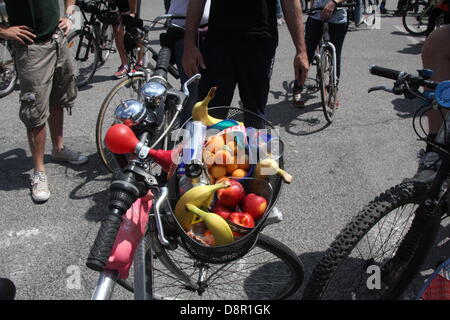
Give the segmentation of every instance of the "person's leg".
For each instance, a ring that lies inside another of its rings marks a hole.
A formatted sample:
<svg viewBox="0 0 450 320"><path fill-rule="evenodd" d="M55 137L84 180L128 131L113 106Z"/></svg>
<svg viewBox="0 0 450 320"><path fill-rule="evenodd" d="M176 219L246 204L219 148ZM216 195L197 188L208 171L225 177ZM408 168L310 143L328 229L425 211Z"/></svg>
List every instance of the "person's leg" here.
<svg viewBox="0 0 450 320"><path fill-rule="evenodd" d="M428 19L428 23L426 31L426 37L428 37L435 28L436 26L436 20L443 11L440 9L436 7L434 7L431 12Z"/></svg>
<svg viewBox="0 0 450 320"><path fill-rule="evenodd" d="M362 21L363 5L363 0L358 0L356 1L355 12L355 24L356 26L360 25Z"/></svg>
<svg viewBox="0 0 450 320"><path fill-rule="evenodd" d="M348 27L348 23L339 24L335 24L329 23L329 28L330 40L333 44L335 46L336 52L336 59L337 67L336 65L337 74L337 78L340 79L341 69L341 58L343 45L347 31Z"/></svg>
<svg viewBox="0 0 450 320"><path fill-rule="evenodd" d="M117 51L119 55L121 61L121 65L115 75L116 78L120 78L126 75L126 74L129 70L128 61L128 57L125 49L124 40L124 26L120 24L121 25L113 25L113 30Z"/></svg>
<svg viewBox="0 0 450 320"><path fill-rule="evenodd" d="M237 80L235 72L235 67L232 58L234 52L239 52L239 47L235 47L233 41L227 40L214 40L208 39L205 44L205 48L203 54L206 69L201 71L202 77L199 82L198 89L198 99L203 100L207 95L209 91L212 87L218 87L215 96L211 101L209 105L211 107L222 106L230 106L233 98ZM216 118L227 118L227 112L220 110L213 110L209 113Z"/></svg>
<svg viewBox="0 0 450 320"><path fill-rule="evenodd" d="M238 76L238 81L239 95L244 109L252 112L265 119L265 108L267 103L270 85L270 81L277 44L276 41L269 39L250 39L243 43L239 46L240 50L234 53L234 62L235 60ZM245 117L244 123L247 127L264 128L264 123L252 117Z"/></svg>
<svg viewBox="0 0 450 320"><path fill-rule="evenodd" d="M432 32L425 42L422 51L422 63L424 68L433 70L433 75L431 80L438 81L450 80L450 42L448 41L450 38L450 26L447 25ZM440 112L436 110L432 110L427 113L429 129L429 134L436 135L442 124L442 118Z"/></svg>

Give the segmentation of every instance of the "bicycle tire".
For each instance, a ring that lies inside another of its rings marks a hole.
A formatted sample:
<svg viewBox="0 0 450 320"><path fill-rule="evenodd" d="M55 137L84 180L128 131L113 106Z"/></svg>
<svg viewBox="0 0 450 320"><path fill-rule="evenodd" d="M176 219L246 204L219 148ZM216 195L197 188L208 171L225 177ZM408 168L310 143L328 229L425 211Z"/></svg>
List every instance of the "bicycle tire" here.
<svg viewBox="0 0 450 320"><path fill-rule="evenodd" d="M77 78L77 86L80 88L88 84L92 79L97 69L100 52L97 41L94 39L92 34L84 30L77 30L68 35L67 44L72 53L74 67L75 69L75 74ZM80 47L78 57L77 56L78 48ZM75 41L77 38L80 38L81 40ZM85 56L80 57L80 54ZM79 45L81 41L81 48Z"/></svg>
<svg viewBox="0 0 450 320"><path fill-rule="evenodd" d="M145 78L142 76L137 76L124 79L114 86L105 98L98 113L96 125L96 144L98 153L101 161L107 170L108 169L111 173L121 168L127 163L125 155L114 155L104 146L104 136L107 130L114 122L114 113L115 109L122 99L137 99L140 89L145 82ZM121 96L118 101L113 100L115 96L117 96L122 88L132 88L133 94L126 96ZM108 124L103 123L108 120Z"/></svg>
<svg viewBox="0 0 450 320"><path fill-rule="evenodd" d="M332 52L330 48L324 47L320 57L320 63L317 65L319 77L319 89L321 96L321 102L324 115L328 123L330 124L333 122L336 110L335 106L336 98L336 94L337 88L333 85L334 70L335 66L333 65Z"/></svg>
<svg viewBox="0 0 450 320"><path fill-rule="evenodd" d="M367 281L362 280L363 295L357 297L350 286L358 284L357 272L354 265L360 262L362 268L361 273L368 278L367 268L376 263L374 257L367 259L357 259L350 257L354 249L361 253L357 246L367 241L370 250L369 234L379 222L383 221L374 240L382 239L381 230L393 211L409 205L418 205L423 199L426 188L423 184L415 183L405 183L396 186L386 191L372 201L355 217L346 226L335 239L314 269L305 289L303 297L304 300L333 299L327 295L338 294L337 299L373 299L388 300L398 298L403 292L420 267L436 235L439 222L434 224L435 229L424 237L418 246L414 256L407 265L397 283L386 288L384 292L367 289ZM406 219L412 219L411 225L416 221L415 208ZM395 243L399 243L410 233L413 228L408 228L407 232ZM398 229L392 228L388 236L397 234ZM344 268L346 262L353 265L351 270ZM331 284L335 278L340 284ZM398 218L398 212L395 216L399 221L403 213ZM402 223L405 228L408 221ZM394 257L399 253L395 251ZM346 273L347 279L343 278ZM342 283L350 284L348 286Z"/></svg>
<svg viewBox="0 0 450 320"><path fill-rule="evenodd" d="M15 88L16 84L18 80L18 76L17 71L15 66L13 50L7 41L0 41L0 54L1 52L0 59L0 98L4 97L10 94Z"/></svg>
<svg viewBox="0 0 450 320"><path fill-rule="evenodd" d="M224 265L214 264L207 265L196 262L180 245L174 250L165 249L159 242L157 235L153 232L151 236L153 264L151 269L153 281L152 290L156 299L205 299L232 300L237 298L224 295L229 294L234 294L238 295L237 299L250 299L254 300L265 299L275 300L287 298L296 292L302 285L304 276L304 270L303 265L299 258L292 250L282 243L261 233L254 247L247 255L236 261ZM257 257L260 252L272 255L280 261L273 264L265 254L261 259L261 267L255 271L249 273L249 277L240 279L242 283L238 281L239 272L230 269L235 265L241 272L249 270L242 265L253 256ZM205 277L206 284L199 284L198 280L200 267L203 267L218 278ZM293 278L287 280L284 287L275 293L271 291L272 287L280 284L281 277L286 275L286 270ZM229 282L218 283L214 281L224 281L224 274L232 276ZM232 285L236 285L245 293L241 296L238 290L230 289ZM265 292L254 293L255 287L262 286ZM225 288L215 290L216 285L224 284ZM171 281L170 287L165 286L165 281ZM263 271L269 272L271 275L263 275ZM285 270L281 264L287 265ZM176 254L180 258L173 258ZM264 296L269 292L270 296Z"/></svg>
<svg viewBox="0 0 450 320"><path fill-rule="evenodd" d="M425 35L428 23L428 18L430 9L425 1L417 1L410 4L407 9L403 12L402 17L402 21L403 25L407 32L413 35ZM415 21L417 21L417 27L415 27Z"/></svg>

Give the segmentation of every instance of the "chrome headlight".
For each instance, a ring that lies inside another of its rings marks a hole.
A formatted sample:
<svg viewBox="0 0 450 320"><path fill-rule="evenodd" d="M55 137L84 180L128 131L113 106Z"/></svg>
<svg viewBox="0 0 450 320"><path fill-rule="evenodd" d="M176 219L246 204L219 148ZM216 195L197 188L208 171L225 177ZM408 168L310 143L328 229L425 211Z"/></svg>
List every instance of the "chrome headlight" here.
<svg viewBox="0 0 450 320"><path fill-rule="evenodd" d="M145 118L147 114L147 110L142 103L136 100L125 100L116 108L115 112L116 120L121 123L123 123L130 127L132 127L142 122Z"/></svg>
<svg viewBox="0 0 450 320"><path fill-rule="evenodd" d="M157 107L164 103L167 91L167 88L162 84L158 82L154 81L150 81L143 86L141 90L141 93L147 103L152 106Z"/></svg>

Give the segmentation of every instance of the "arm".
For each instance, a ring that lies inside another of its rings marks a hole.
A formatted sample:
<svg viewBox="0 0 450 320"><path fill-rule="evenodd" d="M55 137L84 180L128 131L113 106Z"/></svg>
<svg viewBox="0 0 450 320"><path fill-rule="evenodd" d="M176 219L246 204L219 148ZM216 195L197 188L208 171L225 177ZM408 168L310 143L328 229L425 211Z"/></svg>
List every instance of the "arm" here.
<svg viewBox="0 0 450 320"><path fill-rule="evenodd" d="M32 29L26 26L15 26L11 27L0 27L0 38L3 38L17 42L22 45L31 44L35 41L33 41L36 37L35 33L34 35L32 31Z"/></svg>
<svg viewBox="0 0 450 320"><path fill-rule="evenodd" d="M137 0L128 0L129 3L130 13L131 16L135 17L137 12Z"/></svg>
<svg viewBox="0 0 450 320"><path fill-rule="evenodd" d="M196 45L197 35L198 29L203 13L206 0L190 0L186 16L186 27L184 39L183 67L185 72L188 77L190 77L197 73L198 73L198 66L204 69L206 68L204 64L202 55Z"/></svg>
<svg viewBox="0 0 450 320"><path fill-rule="evenodd" d="M67 35L70 31L71 30L73 21L67 17L73 16L75 9L75 0L65 0L65 14L61 19L60 17L58 28L64 31L65 35Z"/></svg>
<svg viewBox="0 0 450 320"><path fill-rule="evenodd" d="M331 16L336 8L337 4L343 3L348 0L336 0L332 1L329 1L325 6L321 13L321 18L325 20L328 20Z"/></svg>
<svg viewBox="0 0 450 320"><path fill-rule="evenodd" d="M294 67L295 79L299 81L302 85L305 81L309 68L309 64L306 52L306 46L304 36L304 27L302 9L299 0L282 0L281 3L285 20L287 25L296 50L296 53L294 59Z"/></svg>

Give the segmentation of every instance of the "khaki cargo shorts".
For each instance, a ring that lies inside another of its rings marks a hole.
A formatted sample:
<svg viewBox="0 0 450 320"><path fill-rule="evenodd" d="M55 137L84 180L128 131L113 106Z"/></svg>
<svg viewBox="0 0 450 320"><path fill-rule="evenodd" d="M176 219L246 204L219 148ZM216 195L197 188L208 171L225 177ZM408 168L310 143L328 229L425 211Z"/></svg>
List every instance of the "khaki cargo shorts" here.
<svg viewBox="0 0 450 320"><path fill-rule="evenodd" d="M66 37L60 31L50 39L46 41L26 46L23 46L16 43L14 47L15 51L16 66L18 71L21 91L20 98L20 109L19 116L21 120L27 128L33 128L41 126L45 124L50 114L50 108L57 107L67 108L71 112L78 90L71 60L71 55L67 45Z"/></svg>

